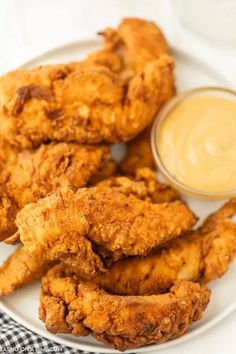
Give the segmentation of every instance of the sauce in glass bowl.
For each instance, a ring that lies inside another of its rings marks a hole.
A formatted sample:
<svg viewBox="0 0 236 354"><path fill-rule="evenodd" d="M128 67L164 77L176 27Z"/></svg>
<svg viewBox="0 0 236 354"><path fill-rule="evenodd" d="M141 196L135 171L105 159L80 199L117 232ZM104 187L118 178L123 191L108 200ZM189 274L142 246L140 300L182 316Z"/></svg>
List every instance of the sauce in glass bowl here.
<svg viewBox="0 0 236 354"><path fill-rule="evenodd" d="M198 88L176 97L167 103L161 111L156 120L153 126L152 135L152 147L155 159L158 166L167 179L179 189L187 193L201 197L212 198L221 198L236 195L236 93L230 90L218 88Z"/></svg>

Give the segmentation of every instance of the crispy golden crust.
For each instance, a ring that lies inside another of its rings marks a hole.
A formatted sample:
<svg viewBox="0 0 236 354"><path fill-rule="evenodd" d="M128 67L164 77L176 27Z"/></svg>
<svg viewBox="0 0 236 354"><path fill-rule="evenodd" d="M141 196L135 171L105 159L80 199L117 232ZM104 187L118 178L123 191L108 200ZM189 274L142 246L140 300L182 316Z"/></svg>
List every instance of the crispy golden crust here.
<svg viewBox="0 0 236 354"><path fill-rule="evenodd" d="M122 21L117 30L110 28L101 33L104 37L105 41L105 50L119 54L123 59L125 67L136 72L141 72L146 63L150 62L158 58L163 54L169 54L169 51L167 43L160 29L152 22L135 18L127 18Z"/></svg>
<svg viewBox="0 0 236 354"><path fill-rule="evenodd" d="M0 141L0 173L1 171L0 179L1 183L4 183L2 172L6 166L7 164L10 168L10 166L14 166L16 162L18 153L17 149L10 145L6 140L1 138Z"/></svg>
<svg viewBox="0 0 236 354"><path fill-rule="evenodd" d="M76 336L87 335L90 333L99 340L106 343L115 348L123 351L129 348L134 348L153 343L163 343L171 339L181 336L192 322L201 318L202 314L208 303L210 292L203 286L184 281L178 283L170 289L169 293L162 295L141 297L129 296L124 297L120 296L110 295L92 283L87 283L81 282L69 271L67 271L65 266L62 264L52 269L43 280L40 302L40 308L39 312L41 320L43 320L48 330L54 333L70 333Z"/></svg>
<svg viewBox="0 0 236 354"><path fill-rule="evenodd" d="M54 65L28 70L20 70L7 74L0 79L0 88L1 108L0 112L1 134L13 144L26 148L38 145L49 140L64 141L76 141L80 143L97 143L103 141L112 142L127 141L133 138L151 123L155 114L174 86L173 69L173 59L164 51L155 50L163 40L159 30L155 25L145 21L141 21L137 33L135 21L123 21L116 34L121 35L122 41L121 47L111 45L90 57L81 64ZM142 50L142 59L138 65L132 65L133 69L131 71L130 60L136 62L137 51L131 42L143 44L145 40L146 48L140 48L139 56ZM110 38L106 36L106 44Z"/></svg>
<svg viewBox="0 0 236 354"><path fill-rule="evenodd" d="M151 145L151 130L152 126L149 127L135 137L135 138L128 142L127 146L128 148L128 152L126 156L120 165L121 171L128 175L133 175L138 168L148 167L149 168L155 170L156 166L153 156ZM163 104L176 94L174 84L167 90L165 97L162 102ZM156 113L159 111L157 109Z"/></svg>
<svg viewBox="0 0 236 354"><path fill-rule="evenodd" d="M122 52L125 59L125 66L130 69L134 70L138 73L145 65L145 64L159 57L164 54L169 54L168 46L162 33L153 23L133 18L129 18L122 21L118 31L110 30L105 31L104 35L106 39L106 44L107 48L111 48ZM143 132L142 132L128 143L128 154L122 163L121 168L123 172L129 175L134 175L136 168L147 167L154 169L155 165L151 149L150 140L151 125ZM172 77L172 80L168 80L163 88L163 97L162 104L171 98L176 93L174 77ZM157 113L161 106L161 104L156 111L155 114ZM142 30L145 26L145 31Z"/></svg>
<svg viewBox="0 0 236 354"><path fill-rule="evenodd" d="M151 128L147 128L141 133L131 141L128 144L128 153L127 155L120 165L122 172L128 175L132 175L135 173L136 169L140 168L147 167L154 170L155 168L155 164L151 148L150 139L150 132Z"/></svg>
<svg viewBox="0 0 236 354"><path fill-rule="evenodd" d="M0 268L0 297L10 294L23 285L27 284L39 278L52 266L52 262L45 262L40 255L40 257L33 257L25 251L23 247L20 247L6 260Z"/></svg>
<svg viewBox="0 0 236 354"><path fill-rule="evenodd" d="M16 230L15 220L16 214L18 210L17 206L9 197L6 192L3 185L0 188L0 241L1 241L7 238L13 234Z"/></svg>
<svg viewBox="0 0 236 354"><path fill-rule="evenodd" d="M101 165L97 173L92 176L89 181L88 185L90 186L95 185L104 180L112 177L116 175L117 169L117 163L113 160L109 159L105 159L103 163L101 163Z"/></svg>
<svg viewBox="0 0 236 354"><path fill-rule="evenodd" d="M114 177L101 181L97 186L100 187L110 187L118 191L127 195L131 194L135 196L140 199L149 201L153 203L157 203L170 202L180 199L180 195L175 189L168 185L159 182L156 177L155 173L149 168L139 168L133 176L133 177L120 176Z"/></svg>
<svg viewBox="0 0 236 354"><path fill-rule="evenodd" d="M100 173L100 169L105 167L105 165L110 162L109 147L103 146L81 145L70 143L53 143L46 145L42 145L37 149L32 151L26 150L18 154L16 164L12 170L5 187L8 194L17 204L20 208L43 197L51 191L62 186L67 186L76 189L83 187L98 173Z"/></svg>
<svg viewBox="0 0 236 354"><path fill-rule="evenodd" d="M105 146L97 146L81 145L70 143L53 143L46 145L41 145L37 150L25 150L16 154L14 165L12 162L6 163L1 175L0 204L0 241L11 235L16 231L15 220L16 213L27 204L35 201L45 196L51 191L62 186L67 186L75 189L83 187L94 179L99 178L106 173L108 174L112 171L106 166L112 163L109 152L109 147Z"/></svg>
<svg viewBox="0 0 236 354"><path fill-rule="evenodd" d="M226 272L236 253L236 225L230 219L236 212L236 199L233 199L215 213L208 218L200 229L193 231L182 237L165 244L162 249L152 254L145 257L136 257L121 261L116 262L106 274L92 280L99 285L109 291L119 294L143 295L163 293L172 286L175 280L180 279L208 282L222 276Z"/></svg>
<svg viewBox="0 0 236 354"><path fill-rule="evenodd" d="M80 188L75 194L72 190L64 188L35 203L27 205L17 216L17 224L21 239L28 251L36 254L41 253L51 259L60 259L68 262L91 275L104 270L99 254L106 258L118 259L124 256L144 254L148 253L152 248L164 243L169 240L178 236L193 226L196 221L195 217L185 204L179 201L171 203L154 204L150 202L141 200L132 195L127 195L109 187Z"/></svg>

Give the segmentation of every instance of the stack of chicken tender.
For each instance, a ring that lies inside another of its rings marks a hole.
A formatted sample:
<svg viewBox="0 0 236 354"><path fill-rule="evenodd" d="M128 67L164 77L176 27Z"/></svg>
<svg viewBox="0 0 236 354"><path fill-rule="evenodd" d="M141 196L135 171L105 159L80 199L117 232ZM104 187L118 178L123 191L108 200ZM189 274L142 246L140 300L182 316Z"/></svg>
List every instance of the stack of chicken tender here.
<svg viewBox="0 0 236 354"><path fill-rule="evenodd" d="M228 268L236 253L236 226L231 219L236 211L236 199L232 199L220 209L206 219L202 226L193 230L197 218L173 188L157 181L150 145L150 131L153 120L163 104L175 95L174 62L160 29L153 23L141 19L129 18L123 20L117 29L108 28L102 33L104 44L101 50L90 55L82 62L44 66L11 72L0 78L0 240L9 244L20 244L0 268L0 296L6 296L26 284L42 278L39 315L48 330L54 333L66 333L76 336L91 336L121 351L154 343L163 343L184 334L192 322L200 319L210 299L210 292L205 284L223 275ZM111 143L127 142L128 154L121 163L113 162L110 151Z"/></svg>

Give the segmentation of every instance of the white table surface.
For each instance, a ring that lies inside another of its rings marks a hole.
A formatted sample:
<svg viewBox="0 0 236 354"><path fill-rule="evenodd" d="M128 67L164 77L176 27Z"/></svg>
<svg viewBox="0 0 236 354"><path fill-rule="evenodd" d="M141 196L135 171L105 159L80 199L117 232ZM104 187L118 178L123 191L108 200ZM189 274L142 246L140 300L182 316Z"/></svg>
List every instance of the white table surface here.
<svg viewBox="0 0 236 354"><path fill-rule="evenodd" d="M0 73L3 73L19 65L28 59L46 50L67 42L92 36L99 30L111 25L115 26L123 16L137 16L155 20L162 28L170 43L177 45L209 63L220 72L232 83L232 87L236 87L236 67L235 63L236 53L236 46L229 45L204 38L179 24L171 5L171 1L165 0L0 0ZM201 353L214 354L236 354L236 336L234 335L236 322L236 310L214 328L190 341L172 348L157 353L164 354L197 354Z"/></svg>

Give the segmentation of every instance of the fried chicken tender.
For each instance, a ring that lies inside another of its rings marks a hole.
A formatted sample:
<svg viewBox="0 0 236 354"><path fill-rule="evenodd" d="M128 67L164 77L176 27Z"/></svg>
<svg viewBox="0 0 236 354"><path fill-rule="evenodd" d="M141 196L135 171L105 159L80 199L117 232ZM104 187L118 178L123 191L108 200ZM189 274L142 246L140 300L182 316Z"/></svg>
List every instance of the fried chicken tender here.
<svg viewBox="0 0 236 354"><path fill-rule="evenodd" d="M18 153L14 163L6 164L1 174L0 201L0 241L11 235L16 231L15 221L16 213L27 204L35 201L45 196L51 191L62 186L66 186L77 189L84 186L94 178L98 178L102 170L105 170L106 164L110 163L110 158L109 147L105 146L98 146L80 145L72 143L53 143L46 145L41 145L37 150L24 150Z"/></svg>
<svg viewBox="0 0 236 354"><path fill-rule="evenodd" d="M180 194L172 187L158 181L155 174L151 169L147 168L139 168L133 177L120 176L114 177L101 181L97 186L100 187L110 187L120 192L128 195L132 194L136 196L137 198L155 203L171 202L180 199Z"/></svg>
<svg viewBox="0 0 236 354"><path fill-rule="evenodd" d="M52 65L36 68L31 70L23 69L8 73L0 79L0 135L8 139L11 143L24 148L31 148L49 140L70 142L75 141L79 143L96 143L104 141L111 143L130 140L150 124L159 108L169 95L169 91L173 84L173 60L169 54L160 54L167 51L157 49L165 46L161 32L154 24L147 21L127 19L121 23L117 31L113 31L113 36L109 36L109 31L105 31L106 44L104 49L88 58L84 62L64 65ZM114 37L118 38L114 44Z"/></svg>
<svg viewBox="0 0 236 354"><path fill-rule="evenodd" d="M22 247L12 254L9 259L0 270L0 296L6 295L12 293L18 288L33 281L37 276L36 272L38 271L38 277L40 277L40 272L47 268L48 261L40 257L40 261L29 254ZM158 195L158 202L167 201L165 196L169 195L168 201L172 201L178 198L178 194L175 194L174 190L167 193L161 188L163 187L160 183L156 181L155 176L151 170L145 169L140 169L137 173L136 179L133 181L125 177L115 177L99 183L98 186L102 188L106 186L118 189L117 190L127 194L131 194L135 195L141 199L157 202L155 197L152 199L156 192ZM29 264L26 271L22 271L21 262ZM13 277L7 278L7 274L7 273L15 275ZM19 237L18 233L15 240L13 236L14 241L18 241ZM8 280L7 282L1 281L1 277ZM14 243L10 237L11 243ZM15 268L14 272L12 271L13 267Z"/></svg>
<svg viewBox="0 0 236 354"><path fill-rule="evenodd" d="M39 257L32 256L26 252L23 247L20 247L6 260L0 268L0 297L10 294L23 285L30 283L35 280L39 279L43 274L47 272L50 267L52 267L53 263L45 260Z"/></svg>
<svg viewBox="0 0 236 354"><path fill-rule="evenodd" d="M104 32L107 49L121 51L125 61L124 66L136 72L141 72L147 63L159 58L165 54L169 54L168 45L162 33L152 22L145 22L145 32L142 30L144 25L143 20L129 18L124 20L117 31L110 29ZM136 169L142 167L148 167L154 169L155 165L152 154L150 142L151 125L145 131L141 133L135 138L128 143L128 154L121 165L122 171L127 174L130 175L134 174ZM162 104L176 94L174 75L172 75L172 80L168 80L165 87L165 91ZM156 115L161 106L161 104L154 113ZM148 42L147 40L147 36L149 36Z"/></svg>
<svg viewBox="0 0 236 354"><path fill-rule="evenodd" d="M142 71L146 64L158 58L163 54L169 54L169 51L167 43L160 29L152 22L136 18L127 18L123 19L117 30L109 28L99 34L104 37L105 43L105 51L115 53L123 59L123 65L127 68L139 73Z"/></svg>
<svg viewBox="0 0 236 354"><path fill-rule="evenodd" d="M207 218L202 227L170 242L166 244L159 250L145 257L134 257L129 259L116 262L105 275L92 279L96 283L108 291L118 294L145 295L162 293L169 289L176 280L184 279L192 281L200 281L206 283L220 277L226 272L236 253L236 224L230 219L236 212L236 198L230 201L219 210Z"/></svg>
<svg viewBox="0 0 236 354"><path fill-rule="evenodd" d="M21 239L27 250L33 254L40 254L52 260L60 259L71 264L87 274L93 275L104 270L102 258L116 260L125 256L146 254L153 248L179 235L192 227L196 221L195 216L183 202L179 201L168 203L156 204L139 199L133 195L127 195L109 187L80 188L76 193L69 189L63 188L40 200L36 203L28 204L18 213L16 222Z"/></svg>
<svg viewBox="0 0 236 354"><path fill-rule="evenodd" d="M174 201L179 198L179 194L172 189L168 190L168 186L162 185L156 180L155 175L150 169L141 169L137 171L135 181L125 177L115 177L99 183L97 186L102 188L105 186L114 188L119 191L128 195L132 194L141 199L154 202ZM30 282L35 279L34 275L37 270L43 270L49 262L40 257L40 262L36 263L37 257L35 258L26 253L23 247L14 253L6 264L14 265L15 269L15 275L6 283L2 282L2 291L0 286L0 296L14 292L18 288ZM22 267L17 265L18 261L20 262L24 261L24 257L29 265L26 272L22 272ZM12 244L19 239L19 235L18 233L6 241L10 240ZM9 266L3 266L4 272L4 278L9 270L11 275L13 274ZM1 283L1 267L0 269L0 281ZM33 263L33 267L31 267L32 261ZM18 282L14 281L18 278ZM157 194L158 198L155 198ZM20 255L24 254L23 257Z"/></svg>
<svg viewBox="0 0 236 354"><path fill-rule="evenodd" d="M200 319L209 301L210 293L207 287L185 281L177 282L167 294L148 296L118 296L109 294L92 283L88 282L82 282L71 272L65 268L64 264L60 264L49 271L43 280L40 302L40 319L45 322L47 329L53 333L69 333L75 336L83 336L91 334L97 339L121 351L131 348L135 348L152 343L163 343L171 339L177 338L185 333L192 322Z"/></svg>

